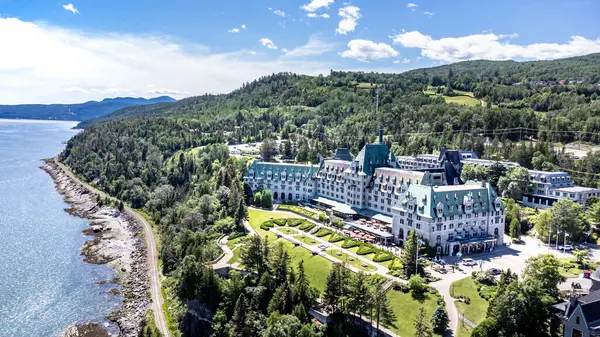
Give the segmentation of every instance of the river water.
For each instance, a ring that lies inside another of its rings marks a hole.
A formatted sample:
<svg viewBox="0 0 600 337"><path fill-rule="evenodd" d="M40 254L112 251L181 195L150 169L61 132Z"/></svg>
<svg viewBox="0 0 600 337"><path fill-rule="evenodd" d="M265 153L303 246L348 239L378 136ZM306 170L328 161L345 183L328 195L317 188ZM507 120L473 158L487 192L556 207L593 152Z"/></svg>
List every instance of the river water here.
<svg viewBox="0 0 600 337"><path fill-rule="evenodd" d="M95 283L112 280L117 274L106 265L92 265L82 262L79 249L87 239L81 231L87 227L87 220L71 216L64 211L68 206L57 191L49 175L39 168L42 159L57 155L64 147L63 143L77 132L70 129L77 123L71 122L28 121L0 120L0 336L21 337L58 336L73 322L96 322L107 325L106 314L119 308L122 300L120 296L111 295L106 292L117 285Z"/></svg>

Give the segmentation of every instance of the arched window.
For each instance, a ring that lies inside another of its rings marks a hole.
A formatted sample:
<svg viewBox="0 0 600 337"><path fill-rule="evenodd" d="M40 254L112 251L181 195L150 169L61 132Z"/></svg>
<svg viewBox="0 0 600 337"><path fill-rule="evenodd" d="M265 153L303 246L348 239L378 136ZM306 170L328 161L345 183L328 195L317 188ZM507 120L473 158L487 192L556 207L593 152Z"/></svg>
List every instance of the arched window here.
<svg viewBox="0 0 600 337"><path fill-rule="evenodd" d="M274 192L273 197L274 200L277 200L278 198L278 192Z"/></svg>
<svg viewBox="0 0 600 337"><path fill-rule="evenodd" d="M494 234L497 238L499 234L499 232L498 228L495 228L494 230Z"/></svg>
<svg viewBox="0 0 600 337"><path fill-rule="evenodd" d="M288 200L291 200L289 201L293 200L293 198L292 193L288 193Z"/></svg>
<svg viewBox="0 0 600 337"><path fill-rule="evenodd" d="M441 245L441 235L438 235L436 239L436 245Z"/></svg>
<svg viewBox="0 0 600 337"><path fill-rule="evenodd" d="M402 239L403 241L404 237L404 232L403 228L400 228L399 233L399 239Z"/></svg>

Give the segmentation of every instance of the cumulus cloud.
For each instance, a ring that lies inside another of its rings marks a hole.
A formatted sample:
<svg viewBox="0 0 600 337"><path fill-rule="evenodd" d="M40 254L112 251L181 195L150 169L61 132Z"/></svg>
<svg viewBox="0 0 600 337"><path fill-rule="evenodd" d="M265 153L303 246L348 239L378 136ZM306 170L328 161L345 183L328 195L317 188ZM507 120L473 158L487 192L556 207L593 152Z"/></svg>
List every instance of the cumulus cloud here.
<svg viewBox="0 0 600 337"><path fill-rule="evenodd" d="M259 40L261 44L265 47L269 49L278 49L278 48L270 39L266 38L262 38Z"/></svg>
<svg viewBox="0 0 600 337"><path fill-rule="evenodd" d="M399 53L389 45L384 43L378 43L368 40L364 40L356 39L358 40L353 40L348 43L348 49L341 53L340 55L345 58L351 58L356 59L362 62L371 62L378 59L395 57Z"/></svg>
<svg viewBox="0 0 600 337"><path fill-rule="evenodd" d="M345 35L349 32L354 31L357 25L357 22L361 15L359 14L360 8L355 6L348 6L346 7L340 8L338 13L342 18L340 21L336 30L337 33Z"/></svg>
<svg viewBox="0 0 600 337"><path fill-rule="evenodd" d="M433 13L428 11L424 11L424 14L429 16L433 16L435 14Z"/></svg>
<svg viewBox="0 0 600 337"><path fill-rule="evenodd" d="M241 27L242 29L246 29L248 27L244 24L242 24Z"/></svg>
<svg viewBox="0 0 600 337"><path fill-rule="evenodd" d="M309 37L308 42L304 45L300 46L288 51L284 51L287 57L304 57L320 55L324 54L331 51L335 49L335 44L329 42L324 40L318 35L313 35Z"/></svg>
<svg viewBox="0 0 600 337"><path fill-rule="evenodd" d="M407 6L407 8L414 8L419 6L413 3L408 3Z"/></svg>
<svg viewBox="0 0 600 337"><path fill-rule="evenodd" d="M315 13L309 13L308 12L307 17L312 18L323 18L327 19L331 17L326 13L319 15Z"/></svg>
<svg viewBox="0 0 600 337"><path fill-rule="evenodd" d="M66 5L61 6L66 10L72 12L73 14L77 14L80 12L74 6L72 3L70 3Z"/></svg>
<svg viewBox="0 0 600 337"><path fill-rule="evenodd" d="M283 17L287 17L286 16L285 12L282 11L278 9L277 9L273 11L273 14Z"/></svg>
<svg viewBox="0 0 600 337"><path fill-rule="evenodd" d="M245 50L223 53L211 52L209 48L173 39L169 37L72 30L46 24L26 22L15 18L0 18L0 45L11 53L0 53L0 104L45 103L72 103L118 96L150 97L159 92L170 92L176 98L207 93L225 93L237 88L244 83L265 75L287 71L305 74L326 74L334 65L328 63L291 59L268 59L251 55L252 51Z"/></svg>
<svg viewBox="0 0 600 337"><path fill-rule="evenodd" d="M234 28L227 31L230 33L239 33L240 31L240 29L236 28Z"/></svg>
<svg viewBox="0 0 600 337"><path fill-rule="evenodd" d="M461 37L453 37L434 39L417 31L403 32L391 37L393 42L407 48L420 48L422 56L438 61L451 62L479 59L498 60L538 60L553 59L577 56L600 52L600 38L594 40L579 36L574 36L566 43L537 43L525 45L514 44L506 40L516 38L517 34L499 35L490 33L486 34L478 34Z"/></svg>
<svg viewBox="0 0 600 337"><path fill-rule="evenodd" d="M306 4L301 7L304 11L310 12L314 12L318 10L319 9L323 8L328 9L329 5L334 3L334 0L312 0L310 3Z"/></svg>

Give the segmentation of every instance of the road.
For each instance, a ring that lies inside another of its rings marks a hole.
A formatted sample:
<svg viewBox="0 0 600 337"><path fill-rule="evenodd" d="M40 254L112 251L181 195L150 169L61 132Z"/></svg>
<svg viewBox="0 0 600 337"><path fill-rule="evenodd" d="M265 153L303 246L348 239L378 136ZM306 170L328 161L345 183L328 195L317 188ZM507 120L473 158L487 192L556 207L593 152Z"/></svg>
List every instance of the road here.
<svg viewBox="0 0 600 337"><path fill-rule="evenodd" d="M170 335L162 307L164 302L161 290L161 282L158 267L158 254L153 231L149 223L136 211L125 205L124 212L135 219L138 222L142 224L144 235L146 239L148 271L149 275L151 299L151 305L154 315L156 326L165 337L171 336ZM54 158L54 162L74 181L78 183L89 191L99 195L103 198L112 198L105 193L80 180L68 167L59 162L57 158Z"/></svg>

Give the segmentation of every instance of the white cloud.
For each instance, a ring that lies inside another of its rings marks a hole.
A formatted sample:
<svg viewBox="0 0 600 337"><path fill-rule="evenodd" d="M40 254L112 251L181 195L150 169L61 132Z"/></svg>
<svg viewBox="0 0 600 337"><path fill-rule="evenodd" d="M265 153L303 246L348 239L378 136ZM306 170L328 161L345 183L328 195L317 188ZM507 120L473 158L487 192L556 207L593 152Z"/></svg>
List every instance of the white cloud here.
<svg viewBox="0 0 600 337"><path fill-rule="evenodd" d="M270 11L274 10L270 7L268 7L268 10Z"/></svg>
<svg viewBox="0 0 600 337"><path fill-rule="evenodd" d="M74 6L72 3L70 3L66 5L61 6L66 10L72 12L73 14L77 14L80 12Z"/></svg>
<svg viewBox="0 0 600 337"><path fill-rule="evenodd" d="M242 24L241 27L243 29L247 29L247 26L244 24Z"/></svg>
<svg viewBox="0 0 600 337"><path fill-rule="evenodd" d="M283 17L287 17L286 16L285 12L282 11L278 9L277 9L273 11L273 14Z"/></svg>
<svg viewBox="0 0 600 337"><path fill-rule="evenodd" d="M398 64L402 61L399 60L395 60L391 62L394 64Z"/></svg>
<svg viewBox="0 0 600 337"><path fill-rule="evenodd" d="M308 12L307 17L312 18L323 18L328 19L330 18L329 14L326 13L319 15L315 13L309 13Z"/></svg>
<svg viewBox="0 0 600 337"><path fill-rule="evenodd" d="M403 63L405 64L410 63L410 59L406 58L405 57L402 61L402 63Z"/></svg>
<svg viewBox="0 0 600 337"><path fill-rule="evenodd" d="M183 91L172 89L165 89L153 88L146 91L147 94L156 96L157 95L161 95L180 96L187 95L188 93Z"/></svg>
<svg viewBox="0 0 600 337"><path fill-rule="evenodd" d="M280 50L284 53L288 53L288 49L287 48L283 48Z"/></svg>
<svg viewBox="0 0 600 337"><path fill-rule="evenodd" d="M414 8L419 6L413 3L408 3L407 6L407 8Z"/></svg>
<svg viewBox="0 0 600 337"><path fill-rule="evenodd" d="M234 28L227 31L230 33L239 33L240 31L240 29L236 28Z"/></svg>
<svg viewBox="0 0 600 337"><path fill-rule="evenodd" d="M25 22L15 18L0 18L0 46L11 53L0 53L0 104L43 103L72 103L118 96L150 97L154 94L148 92L171 91L176 98L207 93L223 93L236 89L244 83L269 74L288 71L304 74L327 74L334 64L286 58L282 59L253 56L251 51L246 50L224 53L216 53L203 46L174 40L169 37L126 34L107 32L72 30L46 24Z"/></svg>
<svg viewBox="0 0 600 337"><path fill-rule="evenodd" d="M310 56L321 55L331 51L335 49L335 44L330 43L324 40L317 35L313 35L309 37L308 42L304 45L300 46L288 51L284 51L288 57L306 57Z"/></svg>
<svg viewBox="0 0 600 337"><path fill-rule="evenodd" d="M351 32L355 30L358 20L361 16L359 12L361 8L354 6L348 6L346 7L340 8L338 13L342 18L338 25L338 27L336 30L337 33L345 35L349 32Z"/></svg>
<svg viewBox="0 0 600 337"><path fill-rule="evenodd" d="M328 9L329 5L334 3L334 0L312 0L310 3L306 4L301 7L304 11L310 12L314 12L321 8L323 8Z"/></svg>
<svg viewBox="0 0 600 337"><path fill-rule="evenodd" d="M378 43L368 40L353 40L348 43L348 50L344 51L340 55L345 58L351 58L356 59L362 62L371 62L378 59L385 58L389 58L397 56L398 52L389 45L384 43Z"/></svg>
<svg viewBox="0 0 600 337"><path fill-rule="evenodd" d="M247 54L254 56L258 54L254 51L249 51L248 50Z"/></svg>
<svg viewBox="0 0 600 337"><path fill-rule="evenodd" d="M428 11L424 11L424 14L429 16L433 16L435 14L433 13Z"/></svg>
<svg viewBox="0 0 600 337"><path fill-rule="evenodd" d="M265 47L269 49L278 49L278 48L270 39L266 38L262 38L259 40L261 44Z"/></svg>
<svg viewBox="0 0 600 337"><path fill-rule="evenodd" d="M579 36L574 36L566 43L537 43L525 45L512 44L507 39L517 38L517 34L499 35L490 33L486 34L477 34L456 38L452 37L442 38L437 40L418 31L410 31L392 36L393 42L407 48L420 48L422 56L438 61L451 62L480 59L497 60L506 60L510 59L521 60L538 60L553 59L577 56L600 52L600 38L594 40Z"/></svg>

